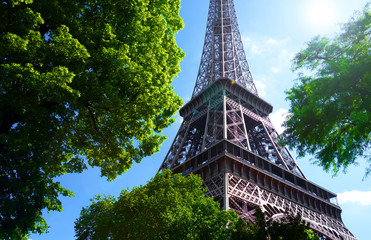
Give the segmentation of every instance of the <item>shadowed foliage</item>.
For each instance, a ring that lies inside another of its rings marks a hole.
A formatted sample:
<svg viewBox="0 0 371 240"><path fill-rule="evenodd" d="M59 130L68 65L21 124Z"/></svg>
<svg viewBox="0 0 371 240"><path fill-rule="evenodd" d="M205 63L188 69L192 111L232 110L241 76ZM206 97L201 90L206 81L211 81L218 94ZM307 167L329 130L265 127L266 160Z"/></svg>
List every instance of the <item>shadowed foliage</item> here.
<svg viewBox="0 0 371 240"><path fill-rule="evenodd" d="M289 213L284 213L280 219L275 221L266 219L265 215L261 212L260 208L256 208L255 223L246 222L240 218L235 226L235 230L232 236L231 240L299 240L320 240L320 237L312 231L306 223L302 221L300 216L294 216Z"/></svg>

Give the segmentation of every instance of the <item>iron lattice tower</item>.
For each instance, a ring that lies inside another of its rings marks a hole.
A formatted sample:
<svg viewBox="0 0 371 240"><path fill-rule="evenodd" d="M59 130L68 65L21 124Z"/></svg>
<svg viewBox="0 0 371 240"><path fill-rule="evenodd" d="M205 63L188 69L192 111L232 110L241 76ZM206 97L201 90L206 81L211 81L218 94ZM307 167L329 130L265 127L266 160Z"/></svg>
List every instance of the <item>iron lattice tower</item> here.
<svg viewBox="0 0 371 240"><path fill-rule="evenodd" d="M341 209L336 203L336 194L329 191L307 180L303 173L286 147L279 144L278 135L268 116L274 107L259 97L254 84L243 47L233 0L210 0L205 41L199 71L191 100L181 108L180 114L184 119L168 153L159 169L168 168L174 172L186 175L192 172L201 176L208 189L207 195L220 202L224 209L231 209L237 212L243 219L253 221L254 217L255 206L259 206L268 217L278 219L287 211L300 215L312 228L326 239L356 239L341 221Z"/></svg>

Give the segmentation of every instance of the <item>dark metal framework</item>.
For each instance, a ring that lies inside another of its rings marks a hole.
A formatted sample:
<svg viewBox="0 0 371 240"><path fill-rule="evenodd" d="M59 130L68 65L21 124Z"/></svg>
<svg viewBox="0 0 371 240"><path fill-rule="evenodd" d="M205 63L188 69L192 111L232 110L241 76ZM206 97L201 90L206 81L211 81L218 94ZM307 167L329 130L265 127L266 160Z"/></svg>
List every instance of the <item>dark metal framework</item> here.
<svg viewBox="0 0 371 240"><path fill-rule="evenodd" d="M243 46L240 33L234 4L233 0L226 0L222 1L218 0L211 0L210 2L205 39L200 66L193 94L194 97L216 80L221 77L228 77L247 89L256 95L258 95L249 67Z"/></svg>
<svg viewBox="0 0 371 240"><path fill-rule="evenodd" d="M285 211L300 214L305 221L309 223L312 229L322 235L324 239L356 239L341 221L341 210L337 203L335 194L307 180L303 173L286 147L280 144L279 137L268 116L272 111L272 106L258 96L243 48L233 0L210 0L206 37L199 72L194 90L192 99L181 108L180 114L184 119L168 153L159 170L168 168L177 173L182 173L186 175L190 173L200 174L208 188L208 195L220 202L224 209L231 209L235 211L246 220L254 221L254 207L259 206L270 218L279 219Z"/></svg>

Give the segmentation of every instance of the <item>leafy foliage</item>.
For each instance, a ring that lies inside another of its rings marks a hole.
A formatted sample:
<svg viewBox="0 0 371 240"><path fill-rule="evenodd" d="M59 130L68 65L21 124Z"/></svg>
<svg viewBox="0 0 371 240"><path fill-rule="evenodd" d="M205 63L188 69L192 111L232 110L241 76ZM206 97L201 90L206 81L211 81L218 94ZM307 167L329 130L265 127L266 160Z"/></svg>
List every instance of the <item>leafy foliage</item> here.
<svg viewBox="0 0 371 240"><path fill-rule="evenodd" d="M156 175L147 185L134 188L130 191L124 189L117 199L111 196L106 197L96 196L92 201L91 205L82 209L80 216L75 223L75 233L78 240L124 239L163 240L203 239L248 240L284 239L291 240L319 240L318 236L314 234L299 216L295 217L284 213L279 222L268 220L258 207L256 211L256 217L255 224L245 221L232 211L220 210L219 203L210 198L205 197L206 189L202 187L202 180L197 174L184 177L179 174L173 175L169 169Z"/></svg>
<svg viewBox="0 0 371 240"><path fill-rule="evenodd" d="M152 239L229 239L234 225L238 218L237 214L231 211L221 211L218 203L211 198L207 198L204 194L206 190L202 186L202 181L200 177L195 175L191 175L187 177L183 177L179 174L174 176L170 170L165 170L154 177L147 185L135 188L130 191L124 190L117 199L110 197L96 197L90 206L82 210L79 218L75 223L76 238L80 240L87 239Z"/></svg>
<svg viewBox="0 0 371 240"><path fill-rule="evenodd" d="M282 240L280 239L289 240L320 240L319 236L313 233L313 232L306 223L302 221L300 216L294 216L289 213L284 213L281 219L274 221L272 219L266 220L265 216L258 207L256 210L256 215L255 224L247 222L240 218L237 223L235 228L236 230L232 236L232 240Z"/></svg>
<svg viewBox="0 0 371 240"><path fill-rule="evenodd" d="M266 230L266 226L267 224L264 215L258 206L256 209L255 216L255 223L247 222L241 218L238 219L238 221L235 226L235 231L234 231L231 239L234 240L263 240L267 239L268 235Z"/></svg>
<svg viewBox="0 0 371 240"><path fill-rule="evenodd" d="M306 223L302 221L300 215L294 216L288 213L285 213L282 218L278 221L268 221L267 224L268 225L267 230L270 240L279 240L283 239L288 240L320 240L320 237L312 231Z"/></svg>
<svg viewBox="0 0 371 240"><path fill-rule="evenodd" d="M179 14L180 0L157 1L143 0L94 0L78 1L56 0L7 0L0 3L0 110L0 239L20 238L30 231L41 233L48 229L41 215L41 209L62 211L58 195L72 196L71 192L63 188L54 178L67 173L80 173L89 166L101 167L101 174L111 180L131 167L133 161L139 162L144 157L155 153L165 138L160 132L173 122L172 116L183 103L173 91L171 81L180 70L179 63L184 54L176 45L175 34L184 26Z"/></svg>
<svg viewBox="0 0 371 240"><path fill-rule="evenodd" d="M307 69L316 74L312 76L307 76L301 73L297 84L287 92L287 98L292 103L289 111L293 114L285 122L287 128L284 133L285 141L290 147L297 147L299 155L303 156L308 153L315 154L317 159L316 163L323 167L327 171L331 170L336 175L340 169L346 170L350 165L355 164L358 157L364 157L370 164L366 172L366 176L371 170L371 158L368 152L370 148L371 126L371 59L370 55L371 47L371 27L371 17L370 4L368 4L361 13L343 26L343 32L333 40L318 36L308 43L307 48L296 55L293 61L294 70Z"/></svg>

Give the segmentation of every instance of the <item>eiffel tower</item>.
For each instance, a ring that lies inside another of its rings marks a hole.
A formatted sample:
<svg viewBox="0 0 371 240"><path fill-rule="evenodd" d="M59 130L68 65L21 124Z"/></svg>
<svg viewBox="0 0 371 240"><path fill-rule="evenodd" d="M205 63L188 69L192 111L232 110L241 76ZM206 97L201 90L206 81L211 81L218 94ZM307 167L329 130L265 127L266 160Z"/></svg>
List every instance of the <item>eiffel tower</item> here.
<svg viewBox="0 0 371 240"><path fill-rule="evenodd" d="M207 196L213 196L215 200L220 202L223 209L231 209L244 219L248 221L254 221L255 206L259 206L268 217L278 221L286 211L300 215L305 222L309 223L311 228L325 239L356 239L344 225L341 219L341 209L336 203L336 195L308 180L303 173L286 147L280 144L279 137L268 116L272 111L272 105L260 98L252 77L243 47L233 0L210 0L205 40L198 75L191 100L180 109L180 115L184 118L180 128L159 170L166 168L170 169L174 172L186 175L192 173L200 175L208 189Z"/></svg>

